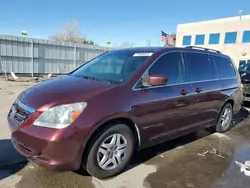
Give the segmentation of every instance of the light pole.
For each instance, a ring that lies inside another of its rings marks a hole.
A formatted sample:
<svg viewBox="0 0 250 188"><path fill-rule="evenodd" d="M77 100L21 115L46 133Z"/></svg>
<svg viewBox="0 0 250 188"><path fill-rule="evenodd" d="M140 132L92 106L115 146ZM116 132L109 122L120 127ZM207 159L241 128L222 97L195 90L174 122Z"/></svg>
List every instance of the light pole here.
<svg viewBox="0 0 250 188"><path fill-rule="evenodd" d="M241 20L243 12L243 10L239 10L239 16L240 20Z"/></svg>
<svg viewBox="0 0 250 188"><path fill-rule="evenodd" d="M34 51L33 48L34 50L34 43L32 37L31 39L31 45L30 49L31 57L31 67L32 73L31 71L31 76L34 77L34 53L33 55ZM21 35L27 36L28 35L28 31L25 31L25 30L21 32Z"/></svg>
<svg viewBox="0 0 250 188"><path fill-rule="evenodd" d="M146 45L149 46L151 45L151 40L147 39L149 40L146 40Z"/></svg>
<svg viewBox="0 0 250 188"><path fill-rule="evenodd" d="M110 43L112 42L108 41L106 43L106 50L104 51L107 51L108 45L112 44Z"/></svg>

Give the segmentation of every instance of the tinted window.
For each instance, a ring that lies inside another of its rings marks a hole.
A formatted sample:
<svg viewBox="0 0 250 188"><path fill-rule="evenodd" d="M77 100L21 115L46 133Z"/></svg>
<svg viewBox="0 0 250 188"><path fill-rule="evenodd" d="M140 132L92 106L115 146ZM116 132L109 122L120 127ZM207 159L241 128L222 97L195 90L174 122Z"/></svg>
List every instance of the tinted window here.
<svg viewBox="0 0 250 188"><path fill-rule="evenodd" d="M215 56L213 57L214 59L217 67L219 78L228 78L235 77L236 75L234 68L229 58L227 58L219 56Z"/></svg>
<svg viewBox="0 0 250 188"><path fill-rule="evenodd" d="M189 75L191 81L198 81L215 79L217 78L215 65L208 54L200 53L185 53L186 61L187 59L190 75L190 77Z"/></svg>
<svg viewBox="0 0 250 188"><path fill-rule="evenodd" d="M226 32L225 37L224 43L226 44L235 43L236 43L237 36L237 32Z"/></svg>
<svg viewBox="0 0 250 188"><path fill-rule="evenodd" d="M219 44L220 34L218 33L212 33L214 34L210 34L209 39L209 44Z"/></svg>
<svg viewBox="0 0 250 188"><path fill-rule="evenodd" d="M72 75L75 76L85 78L89 77L98 79L99 80L107 81L116 84L122 84L128 80L142 65L153 53L148 53L138 52L138 53L127 51L112 51L107 53L106 53L90 61L89 62L73 72Z"/></svg>
<svg viewBox="0 0 250 188"><path fill-rule="evenodd" d="M191 45L191 36L183 36L183 45Z"/></svg>
<svg viewBox="0 0 250 188"><path fill-rule="evenodd" d="M145 83L148 75L162 75L166 76L168 80L167 85L174 84L176 84L184 82L183 76L184 78L183 69L182 58L180 53L178 52L171 52L173 53L169 53L163 56L155 62L149 70L143 76L143 82Z"/></svg>
<svg viewBox="0 0 250 188"><path fill-rule="evenodd" d="M243 36L242 42L245 43L250 42L250 31L244 31Z"/></svg>
<svg viewBox="0 0 250 188"><path fill-rule="evenodd" d="M196 35L195 42L196 45L203 45L204 44L205 36L204 34L200 35Z"/></svg>

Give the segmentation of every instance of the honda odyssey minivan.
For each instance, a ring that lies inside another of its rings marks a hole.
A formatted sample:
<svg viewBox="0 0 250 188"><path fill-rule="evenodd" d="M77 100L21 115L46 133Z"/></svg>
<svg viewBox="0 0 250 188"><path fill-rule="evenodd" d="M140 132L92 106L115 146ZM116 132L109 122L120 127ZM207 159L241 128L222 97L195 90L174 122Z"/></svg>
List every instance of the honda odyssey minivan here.
<svg viewBox="0 0 250 188"><path fill-rule="evenodd" d="M150 47L115 50L107 52L91 60L68 74L42 82L21 93L13 104L7 117L12 133L12 142L16 150L25 157L45 167L57 170L76 170L82 167L91 175L101 179L111 177L120 173L128 166L129 162L135 151L205 128L213 128L220 133L230 130L233 115L240 110L243 97L242 87L239 73L229 57L217 51L191 46L183 48Z"/></svg>

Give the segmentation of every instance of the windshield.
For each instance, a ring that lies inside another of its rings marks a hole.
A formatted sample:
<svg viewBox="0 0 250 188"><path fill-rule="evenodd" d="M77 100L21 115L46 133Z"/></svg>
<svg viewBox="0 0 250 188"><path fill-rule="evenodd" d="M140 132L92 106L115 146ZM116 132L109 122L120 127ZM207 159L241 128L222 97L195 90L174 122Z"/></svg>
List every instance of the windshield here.
<svg viewBox="0 0 250 188"><path fill-rule="evenodd" d="M129 51L113 51L104 54L90 61L78 69L74 71L71 75L78 77L87 78L91 78L93 79L106 81L115 84L122 84L126 82L141 66L152 54L153 53L137 53Z"/></svg>
<svg viewBox="0 0 250 188"><path fill-rule="evenodd" d="M239 71L245 71L250 72L250 63L245 63L247 64L244 64L239 67Z"/></svg>

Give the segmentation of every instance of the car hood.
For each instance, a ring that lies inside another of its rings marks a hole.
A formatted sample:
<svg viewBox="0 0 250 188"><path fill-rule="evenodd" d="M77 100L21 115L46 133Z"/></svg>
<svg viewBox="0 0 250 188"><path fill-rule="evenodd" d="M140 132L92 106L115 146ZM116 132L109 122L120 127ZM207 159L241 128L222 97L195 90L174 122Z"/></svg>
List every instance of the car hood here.
<svg viewBox="0 0 250 188"><path fill-rule="evenodd" d="M37 110L43 107L49 107L55 105L71 103L80 102L87 102L88 99L95 96L101 93L117 86L104 82L100 81L96 81L82 78L70 76L71 75L66 75L60 77L42 82L28 89L19 95L18 99L23 103Z"/></svg>

